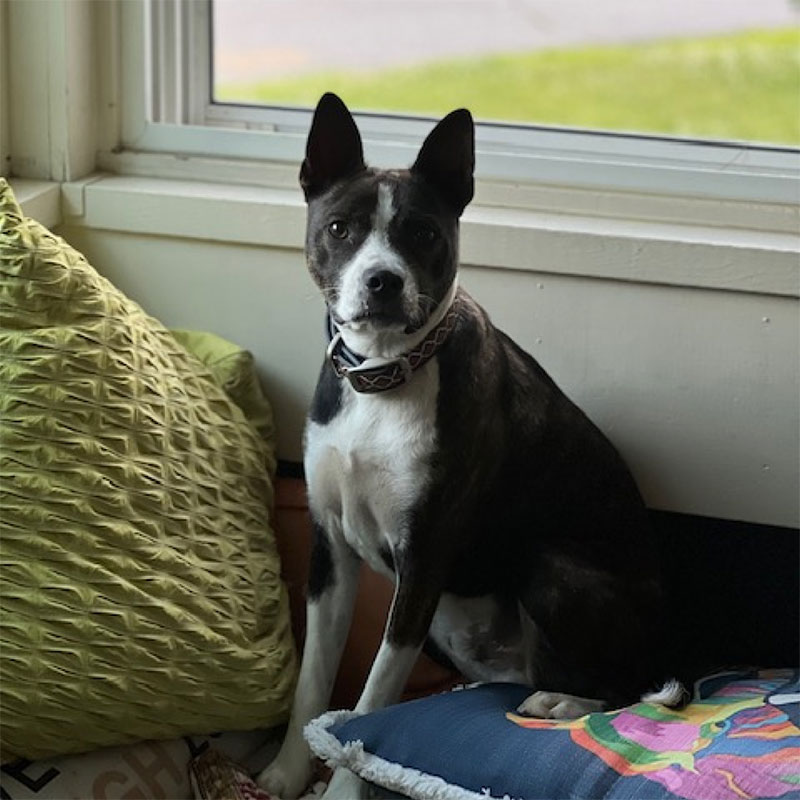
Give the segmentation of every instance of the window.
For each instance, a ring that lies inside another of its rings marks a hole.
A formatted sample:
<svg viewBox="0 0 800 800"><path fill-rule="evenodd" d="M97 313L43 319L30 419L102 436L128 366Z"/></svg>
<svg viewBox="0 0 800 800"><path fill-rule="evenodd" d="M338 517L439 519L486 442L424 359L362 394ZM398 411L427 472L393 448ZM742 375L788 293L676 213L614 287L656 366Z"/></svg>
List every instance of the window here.
<svg viewBox="0 0 800 800"><path fill-rule="evenodd" d="M214 15L235 8L236 0L170 0L128 0L119 7L122 79L124 84L121 132L122 149L134 153L168 153L228 159L225 175L232 180L296 187L296 166L302 157L313 102L323 87L318 85L304 99L267 106L219 102L223 89L212 68L224 50L217 39L212 49ZM695 220L697 211L685 198L741 200L763 203L793 203L797 194L797 152L785 145L754 146L740 143L696 143L686 140L572 128L489 123L478 125L476 144L479 203L529 208L533 192L547 208L574 207L598 210L597 191L604 192L604 213L618 213L605 207L620 192L672 197L669 218ZM378 167L410 163L435 114L430 111L404 114L356 113L369 161ZM278 14L296 0L258 0L252 8L271 8ZM335 8L349 19L358 20L352 12L356 0L332 4L319 0L319 6ZM218 167L200 160L193 165L193 176L219 175ZM622 201L622 214L648 205L648 198ZM120 169L115 153L104 153L99 164L113 170ZM428 8L428 2L409 0L403 5L412 11ZM451 6L468 8L480 0L450 0ZM660 200L652 214L665 215ZM368 0L380 7L393 0ZM245 59L249 49L243 45L237 51ZM448 97L445 108L462 102ZM358 110L359 104L345 94L345 99ZM142 57L149 68L143 81ZM292 47L287 44L284 55L291 59ZM324 88L336 89L326 77ZM763 0L767 3L783 3L787 0ZM744 0L725 0L740 6ZM274 25L282 31L279 15ZM573 192L566 200L561 191Z"/></svg>
<svg viewBox="0 0 800 800"><path fill-rule="evenodd" d="M338 91L352 107L370 111L438 115L458 104L470 107L476 117L483 120L672 135L682 137L797 145L800 141L800 9L789 0L713 0L700 3L680 0L667 4L629 0L347 0L333 4L324 0L216 0L213 5L213 100L222 103L299 107L311 106L325 90Z"/></svg>

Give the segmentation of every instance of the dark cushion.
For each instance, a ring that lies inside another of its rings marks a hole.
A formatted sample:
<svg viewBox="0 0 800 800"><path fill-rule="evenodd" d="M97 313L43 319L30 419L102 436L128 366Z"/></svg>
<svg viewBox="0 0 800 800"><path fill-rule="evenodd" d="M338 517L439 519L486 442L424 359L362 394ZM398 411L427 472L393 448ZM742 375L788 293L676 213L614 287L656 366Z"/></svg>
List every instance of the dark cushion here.
<svg viewBox="0 0 800 800"><path fill-rule="evenodd" d="M591 714L574 721L539 720L519 716L514 711L531 689L515 684L488 684L405 703L362 716L349 712L332 712L311 723L305 732L313 750L331 766L345 766L376 785L421 800L477 800L481 798L689 798L693 800L739 800L743 798L800 797L800 731L798 727L798 672L790 669L711 677L700 683L694 701L679 712L654 703L639 703L621 710Z"/></svg>

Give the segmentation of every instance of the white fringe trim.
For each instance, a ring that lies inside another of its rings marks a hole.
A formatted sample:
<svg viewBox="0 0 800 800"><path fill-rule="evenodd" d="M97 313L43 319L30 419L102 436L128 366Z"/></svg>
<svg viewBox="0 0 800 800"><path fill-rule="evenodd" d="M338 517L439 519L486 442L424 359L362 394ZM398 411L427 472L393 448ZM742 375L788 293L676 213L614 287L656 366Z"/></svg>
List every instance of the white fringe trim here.
<svg viewBox="0 0 800 800"><path fill-rule="evenodd" d="M365 751L362 740L353 740L343 744L327 729L333 725L345 722L360 715L351 711L332 711L324 714L306 725L304 729L304 736L312 751L331 768L342 767L349 769L363 779L418 800L509 800L508 796L496 798L491 794L489 788L483 789L480 794L456 785L448 783L440 777L427 774L413 768L392 762Z"/></svg>

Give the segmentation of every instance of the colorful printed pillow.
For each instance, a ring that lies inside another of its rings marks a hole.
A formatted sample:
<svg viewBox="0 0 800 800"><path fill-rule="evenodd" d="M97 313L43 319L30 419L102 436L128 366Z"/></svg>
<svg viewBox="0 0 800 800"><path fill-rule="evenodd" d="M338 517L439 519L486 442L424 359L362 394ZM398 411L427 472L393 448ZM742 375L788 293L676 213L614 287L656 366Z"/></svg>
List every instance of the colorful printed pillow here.
<svg viewBox="0 0 800 800"><path fill-rule="evenodd" d="M271 430L269 411L253 392L252 362L226 342L194 339L211 370L179 344L168 330L104 279L67 243L23 215L6 182L0 178L0 675L0 744L3 762L19 757L35 759L135 741L277 725L287 718L295 680L295 656L285 589L270 521L274 456L271 449L215 379L214 372L253 409L262 432Z"/></svg>
<svg viewBox="0 0 800 800"><path fill-rule="evenodd" d="M576 721L535 720L517 715L514 710L531 690L516 684L488 684L397 705L362 717L350 712L331 712L310 723L305 732L312 749L331 766L345 766L374 784L419 800L485 800L489 798L684 798L688 800L742 800L746 798L800 798L800 684L797 671L781 670L734 676L716 676L700 683L695 700L680 712L645 702L612 712L590 714Z"/></svg>

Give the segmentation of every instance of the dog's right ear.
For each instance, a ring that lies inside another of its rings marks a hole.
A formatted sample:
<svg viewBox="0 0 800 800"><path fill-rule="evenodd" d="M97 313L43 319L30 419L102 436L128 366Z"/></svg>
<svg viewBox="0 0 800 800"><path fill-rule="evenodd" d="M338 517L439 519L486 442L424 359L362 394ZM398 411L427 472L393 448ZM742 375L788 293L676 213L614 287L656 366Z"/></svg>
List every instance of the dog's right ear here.
<svg viewBox="0 0 800 800"><path fill-rule="evenodd" d="M353 117L341 99L333 93L326 93L321 98L316 108L307 142L306 155L300 170L300 183L307 201L324 191L337 182L365 168L362 141Z"/></svg>
<svg viewBox="0 0 800 800"><path fill-rule="evenodd" d="M419 175L431 185L459 215L471 200L474 192L475 147L473 118L467 109L459 109L450 113L436 125L425 140L415 163L411 168L411 172Z"/></svg>

